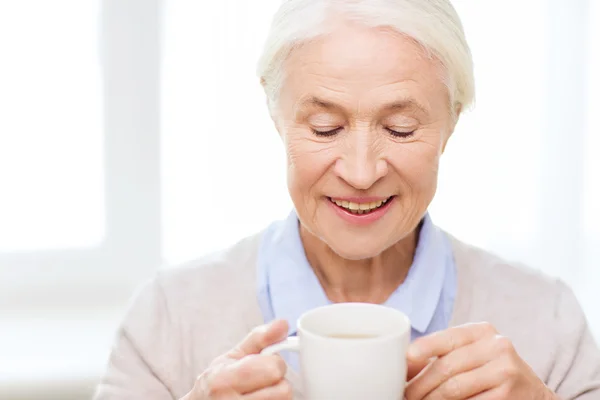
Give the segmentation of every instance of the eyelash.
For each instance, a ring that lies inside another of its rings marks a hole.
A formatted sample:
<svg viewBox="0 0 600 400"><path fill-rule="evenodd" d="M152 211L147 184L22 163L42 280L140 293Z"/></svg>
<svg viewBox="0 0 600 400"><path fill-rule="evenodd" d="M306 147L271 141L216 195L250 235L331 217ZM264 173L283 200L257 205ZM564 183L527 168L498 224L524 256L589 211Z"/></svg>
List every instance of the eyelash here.
<svg viewBox="0 0 600 400"><path fill-rule="evenodd" d="M399 132L388 128L384 128L393 136L399 138L408 138L413 136L415 132L416 131L404 132Z"/></svg>
<svg viewBox="0 0 600 400"><path fill-rule="evenodd" d="M340 127L332 130L326 131L320 131L313 129L313 133L318 136L323 137L330 137L335 135L341 131L344 128ZM408 138L414 135L415 131L407 132L399 132L388 128L384 128L393 136L399 138Z"/></svg>
<svg viewBox="0 0 600 400"><path fill-rule="evenodd" d="M343 128L339 127L332 130L326 131L320 131L313 129L313 133L318 136L323 137L330 137L335 135L340 132Z"/></svg>

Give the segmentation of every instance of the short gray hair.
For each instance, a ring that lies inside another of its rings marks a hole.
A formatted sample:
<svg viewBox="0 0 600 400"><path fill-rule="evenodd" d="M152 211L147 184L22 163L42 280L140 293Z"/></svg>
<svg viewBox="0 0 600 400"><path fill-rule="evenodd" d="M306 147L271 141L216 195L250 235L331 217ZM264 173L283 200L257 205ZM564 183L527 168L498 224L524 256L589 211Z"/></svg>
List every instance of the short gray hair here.
<svg viewBox="0 0 600 400"><path fill-rule="evenodd" d="M258 64L257 72L265 88L269 102L276 101L284 76L283 66L290 53L297 47L310 40L329 33L327 18L332 15L342 15L350 21L360 22L370 27L388 27L413 39L421 45L428 54L436 57L442 64L445 70L445 83L448 88L451 105L458 105L463 110L472 105L475 95L475 89L472 57L459 16L449 0L284 0L274 17L264 50Z"/></svg>

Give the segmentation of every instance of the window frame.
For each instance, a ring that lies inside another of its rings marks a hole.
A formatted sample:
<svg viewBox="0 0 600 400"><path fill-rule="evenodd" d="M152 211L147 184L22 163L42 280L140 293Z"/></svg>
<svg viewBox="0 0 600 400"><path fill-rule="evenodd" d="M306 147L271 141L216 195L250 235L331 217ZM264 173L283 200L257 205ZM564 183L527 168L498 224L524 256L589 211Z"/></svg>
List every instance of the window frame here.
<svg viewBox="0 0 600 400"><path fill-rule="evenodd" d="M114 301L116 306L126 301L134 288L161 265L160 152L160 97L161 33L163 0L101 0L99 17L100 41L98 45L103 81L103 99L106 230L103 242L97 247L64 249L15 253L0 253L0 308L10 312L20 308L73 308L103 306Z"/></svg>

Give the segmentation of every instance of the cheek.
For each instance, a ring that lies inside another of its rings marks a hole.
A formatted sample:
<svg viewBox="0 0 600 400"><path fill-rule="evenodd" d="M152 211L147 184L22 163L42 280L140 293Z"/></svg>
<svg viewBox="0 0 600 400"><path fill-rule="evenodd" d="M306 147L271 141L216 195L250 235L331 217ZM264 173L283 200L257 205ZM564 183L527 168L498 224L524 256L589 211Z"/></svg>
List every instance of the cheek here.
<svg viewBox="0 0 600 400"><path fill-rule="evenodd" d="M315 185L326 172L335 160L334 147L332 144L320 142L300 133L294 132L287 132L285 142L287 157L287 167L288 185L292 191L309 188Z"/></svg>
<svg viewBox="0 0 600 400"><path fill-rule="evenodd" d="M439 145L426 142L414 142L400 146L388 157L388 161L400 175L410 190L417 193L434 191L437 184L437 180L441 150Z"/></svg>

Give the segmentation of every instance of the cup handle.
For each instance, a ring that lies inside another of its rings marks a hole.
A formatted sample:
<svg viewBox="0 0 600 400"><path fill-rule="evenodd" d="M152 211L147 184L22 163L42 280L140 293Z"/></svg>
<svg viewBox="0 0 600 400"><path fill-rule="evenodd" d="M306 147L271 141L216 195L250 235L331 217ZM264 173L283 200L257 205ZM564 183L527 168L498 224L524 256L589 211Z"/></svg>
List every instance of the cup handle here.
<svg viewBox="0 0 600 400"><path fill-rule="evenodd" d="M284 350L288 350L298 352L300 347L300 341L298 337L289 337L283 341L267 347L261 351L261 355L271 355L279 352Z"/></svg>

